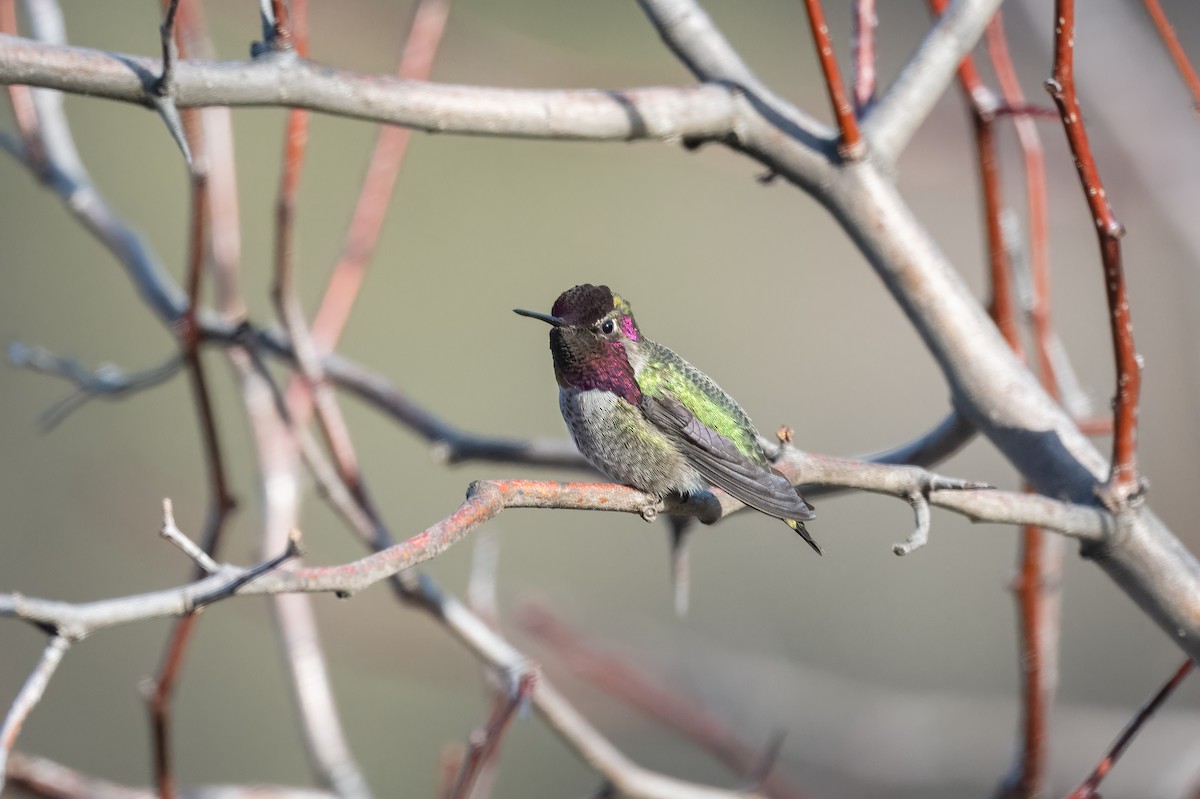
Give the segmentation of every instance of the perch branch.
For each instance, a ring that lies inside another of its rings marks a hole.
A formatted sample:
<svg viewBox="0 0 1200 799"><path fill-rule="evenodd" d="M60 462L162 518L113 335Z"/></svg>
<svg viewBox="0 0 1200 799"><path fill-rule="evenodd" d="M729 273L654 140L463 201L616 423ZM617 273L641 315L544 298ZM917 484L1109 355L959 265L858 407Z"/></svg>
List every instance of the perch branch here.
<svg viewBox="0 0 1200 799"><path fill-rule="evenodd" d="M691 515L709 523L744 506L727 495L697 494L685 499L671 497L661 500L624 486L598 483L564 483L549 481L503 480L472 483L465 501L455 512L415 536L379 552L342 565L275 570L278 564L297 555L293 543L284 555L251 568L223 564L217 573L182 587L128 597L78 604L40 600L12 594L0 594L0 616L20 618L74 640L111 626L153 618L184 614L228 596L331 592L347 597L385 578L435 557L507 508L550 508L631 513L654 519L661 512ZM821 456L794 454L776 466L786 473L802 468L805 478L908 498L911 491L927 492L931 504L958 512L975 520L1009 524L1036 524L1088 542L1104 539L1111 522L1103 510L1070 504L1040 496L993 490L977 491L963 490L973 485L943 478L913 467L883 466Z"/></svg>

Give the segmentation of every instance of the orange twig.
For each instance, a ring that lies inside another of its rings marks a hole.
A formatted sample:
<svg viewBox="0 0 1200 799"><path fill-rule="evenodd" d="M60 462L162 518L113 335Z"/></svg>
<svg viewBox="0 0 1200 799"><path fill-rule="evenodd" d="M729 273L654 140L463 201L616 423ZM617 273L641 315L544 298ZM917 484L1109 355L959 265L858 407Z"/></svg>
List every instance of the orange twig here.
<svg viewBox="0 0 1200 799"><path fill-rule="evenodd" d="M334 348L360 290L373 255L394 188L411 136L409 128L386 126L381 128L340 257L334 269L312 326L313 341L319 350L328 351ZM449 10L449 0L422 0L416 10L398 70L399 77L412 80L424 80L428 78L445 26ZM294 410L292 391L298 387L294 383L289 392L289 404Z"/></svg>
<svg viewBox="0 0 1200 799"><path fill-rule="evenodd" d="M1200 78L1191 64L1172 26L1157 0L1142 0L1156 27L1168 52L1175 63L1176 67L1192 95L1195 110L1200 111Z"/></svg>
<svg viewBox="0 0 1200 799"><path fill-rule="evenodd" d="M860 158L865 152L865 145L860 134L853 106L848 99L834 52L826 20L820 0L804 0L808 13L811 31L840 133L838 151L843 158L849 160Z"/></svg>

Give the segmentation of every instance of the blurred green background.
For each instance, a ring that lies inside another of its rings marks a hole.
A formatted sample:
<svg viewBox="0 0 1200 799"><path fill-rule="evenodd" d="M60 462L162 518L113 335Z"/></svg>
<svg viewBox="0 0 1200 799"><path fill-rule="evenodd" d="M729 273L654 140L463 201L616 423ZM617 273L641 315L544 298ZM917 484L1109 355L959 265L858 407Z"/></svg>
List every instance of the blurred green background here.
<svg viewBox="0 0 1200 799"><path fill-rule="evenodd" d="M533 142L416 135L372 272L340 348L458 426L511 437L564 435L543 328L512 316L514 306L546 310L561 290L580 282L608 283L633 303L643 331L680 352L731 390L765 432L788 422L803 448L845 455L889 447L925 431L945 414L948 394L937 368L868 266L818 204L786 185L760 185L757 165L712 145L692 154L674 146ZM739 780L686 741L579 681L515 624L518 608L532 596L548 602L573 626L643 665L728 723L753 747L787 730L779 769L816 796L983 796L1012 760L1018 667L1010 593L1017 535L937 511L930 546L901 561L890 550L911 528L910 509L893 499L855 495L820 502L813 532L828 554L820 560L775 521L745 513L694 536L691 611L681 620L672 610L664 527L617 515L510 511L487 527L499 547L498 588L503 627L617 744L643 765L693 780L739 786ZM206 503L202 455L185 378L119 402L93 401L50 434L39 432L38 415L69 390L59 380L0 368L0 504L5 510L0 589L77 602L179 584L191 565L157 538L161 497L173 497L181 527L198 535ZM1084 101L1108 191L1123 222L1138 347L1147 360L1140 447L1154 507L1194 551L1198 373L1198 118L1136 3L1086 3L1078 54ZM315 597L333 680L353 749L378 796L431 796L442 747L462 741L488 714L487 686L474 659L424 616L399 608L379 586L345 602ZM0 338L42 345L94 367L109 361L133 371L160 362L175 346L113 261L17 163L0 157ZM632 3L455 0L434 80L503 86L612 88L691 82ZM204 614L176 703L176 768L183 783L310 781L264 601L238 599ZM1059 719L1054 741L1054 787L1080 780L1124 720L1180 662L1181 652L1072 547L1066 560ZM105 778L144 785L151 767L140 681L156 669L168 621L111 629L73 648L18 745ZM183 271L188 214L185 171L174 145L153 112L72 96L66 102L83 158L100 189L177 276ZM1111 358L1095 239L1056 121L1041 125L1049 161L1055 318L1085 389L1099 412L1111 395ZM410 535L450 512L475 478L570 476L522 466L435 466L425 442L350 398L344 404L366 476L393 531ZM901 161L901 189L967 281L983 294L981 227L966 113L949 93ZM339 250L374 136L372 125L315 116L299 206L299 276L311 310ZM705 4L762 78L815 115L828 117L801 3L716 1ZM234 112L243 224L243 286L253 319L268 322L272 213L284 112L266 109ZM1105 796L1173 796L1200 772L1200 687L1188 684L1110 778ZM392 72L411 4L314 3L311 43L315 59L362 71ZM518 721L504 741L497 797L586 796L600 779L532 718ZM223 555L239 563L255 559L260 506L250 438L234 379L216 350L206 353L241 511L232 520ZM69 2L64 9L72 43L128 53L158 54L156 4ZM1043 103L1049 3L1010 8L1009 35L1029 97ZM880 68L886 84L929 25L923 2L881 3ZM42 649L42 635L12 620L0 628L0 705L9 703ZM221 0L205 5L220 58L243 58L259 30L255 5ZM359 547L312 495L302 524L312 564L356 558ZM982 440L938 470L1017 489L1018 477ZM468 539L428 567L448 590L464 589L474 543ZM1164 1L1193 57L1200 52L1200 6ZM1002 135L1009 199L1020 206L1013 135ZM849 3L828 3L831 26L844 57Z"/></svg>

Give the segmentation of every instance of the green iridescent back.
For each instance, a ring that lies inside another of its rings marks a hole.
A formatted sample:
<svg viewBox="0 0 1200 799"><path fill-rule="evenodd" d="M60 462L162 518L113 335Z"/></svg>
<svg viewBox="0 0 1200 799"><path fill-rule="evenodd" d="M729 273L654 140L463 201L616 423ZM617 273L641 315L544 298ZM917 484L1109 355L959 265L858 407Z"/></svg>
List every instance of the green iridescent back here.
<svg viewBox="0 0 1200 799"><path fill-rule="evenodd" d="M733 442L740 452L757 465L768 467L768 461L757 440L757 432L748 416L738 403L707 376L668 348L644 338L640 344L645 357L645 363L635 376L639 389L646 395L654 397L667 393L684 405L698 421Z"/></svg>

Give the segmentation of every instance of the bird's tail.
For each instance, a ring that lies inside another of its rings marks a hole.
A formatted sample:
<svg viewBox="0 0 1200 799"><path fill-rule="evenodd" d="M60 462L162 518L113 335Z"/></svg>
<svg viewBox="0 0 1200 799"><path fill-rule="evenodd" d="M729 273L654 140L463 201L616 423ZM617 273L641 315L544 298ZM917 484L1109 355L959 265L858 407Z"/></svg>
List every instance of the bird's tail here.
<svg viewBox="0 0 1200 799"><path fill-rule="evenodd" d="M815 541L806 529L803 523L797 520L787 519L782 520L803 538L818 555L823 555L822 549Z"/></svg>

